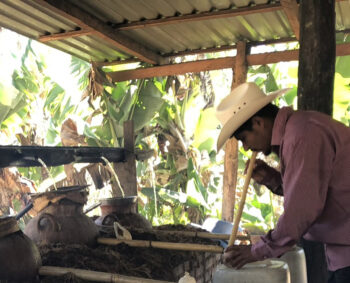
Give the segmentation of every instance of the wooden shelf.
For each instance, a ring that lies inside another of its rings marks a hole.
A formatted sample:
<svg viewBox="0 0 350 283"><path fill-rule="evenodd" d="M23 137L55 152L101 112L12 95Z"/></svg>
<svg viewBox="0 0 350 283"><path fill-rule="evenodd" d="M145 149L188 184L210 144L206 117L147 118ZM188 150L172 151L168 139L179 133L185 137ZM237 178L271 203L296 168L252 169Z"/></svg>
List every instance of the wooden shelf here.
<svg viewBox="0 0 350 283"><path fill-rule="evenodd" d="M98 147L61 147L39 146L0 146L0 167L9 167L13 166L20 167L43 166L39 159L43 161L48 167L53 166L57 166L70 163L98 163L100 162L105 163L102 157L106 158L110 162L125 162L126 150L123 148L114 148L110 147L106 148Z"/></svg>

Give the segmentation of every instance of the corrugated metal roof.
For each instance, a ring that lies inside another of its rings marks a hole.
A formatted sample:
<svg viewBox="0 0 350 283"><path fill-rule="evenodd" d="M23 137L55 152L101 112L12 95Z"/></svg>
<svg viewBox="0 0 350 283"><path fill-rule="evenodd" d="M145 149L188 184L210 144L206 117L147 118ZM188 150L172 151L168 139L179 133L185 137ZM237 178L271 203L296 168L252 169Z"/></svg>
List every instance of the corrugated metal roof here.
<svg viewBox="0 0 350 283"><path fill-rule="evenodd" d="M151 57L155 54L165 54L169 55L184 51L203 49L234 45L241 40L252 42L289 38L294 36L294 32L282 7L278 1L258 0L253 1L247 0L131 0L67 0L63 2L79 8L86 17L82 20L73 15L67 15L49 7L61 1L27 0L1 0L0 5L0 25L24 35L36 39L45 36L82 30L89 31L79 36L68 37L44 42L46 44L88 61L95 61L99 62L121 60L132 58L143 52ZM336 6L336 30L350 30L350 1L337 1ZM245 9L255 9L263 6L268 9L252 14L233 14L215 18L204 18L188 20L181 20L186 16L225 12L235 12ZM116 32L115 37L122 36L122 43L109 40L89 27L91 16L99 23L111 29ZM136 52L132 52L123 46L124 40L130 40L136 47ZM163 19L173 19L165 23ZM268 10L270 6L275 8Z"/></svg>

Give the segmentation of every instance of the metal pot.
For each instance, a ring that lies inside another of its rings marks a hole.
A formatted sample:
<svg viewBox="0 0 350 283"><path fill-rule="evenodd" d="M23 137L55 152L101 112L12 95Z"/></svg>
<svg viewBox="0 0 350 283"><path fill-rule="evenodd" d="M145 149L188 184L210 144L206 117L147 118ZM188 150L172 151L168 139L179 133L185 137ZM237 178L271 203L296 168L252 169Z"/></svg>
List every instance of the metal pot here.
<svg viewBox="0 0 350 283"><path fill-rule="evenodd" d="M101 199L100 202L101 216L95 220L95 223L100 226L113 226L113 222L117 222L123 226L127 228L129 227L133 228L146 229L151 229L152 227L151 223L145 218L141 215L137 213L137 196L128 196L123 198L117 197L105 199Z"/></svg>
<svg viewBox="0 0 350 283"><path fill-rule="evenodd" d="M24 233L37 243L46 244L52 243L81 244L86 244L91 245L95 243L98 235L98 229L93 221L83 213L83 206L86 201L85 197L87 193L81 190L77 190L74 194L70 189L70 195L65 195L59 200L50 204L40 211L38 215L29 221L24 230ZM56 192L59 194L62 192Z"/></svg>
<svg viewBox="0 0 350 283"><path fill-rule="evenodd" d="M25 235L23 233L19 228L16 219L13 217L7 217L5 218L0 218L0 279L3 280L13 282L34 282L37 276L39 267L41 266L41 257L38 249L32 240Z"/></svg>

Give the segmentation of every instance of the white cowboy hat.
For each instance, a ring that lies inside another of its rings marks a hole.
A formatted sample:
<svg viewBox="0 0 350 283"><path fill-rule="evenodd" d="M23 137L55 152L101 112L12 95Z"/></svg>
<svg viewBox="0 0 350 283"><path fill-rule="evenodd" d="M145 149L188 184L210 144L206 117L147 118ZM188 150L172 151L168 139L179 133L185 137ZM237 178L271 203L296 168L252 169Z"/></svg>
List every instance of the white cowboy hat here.
<svg viewBox="0 0 350 283"><path fill-rule="evenodd" d="M243 83L232 90L230 94L222 100L216 109L216 115L223 127L222 128L217 141L217 151L219 151L225 143L240 126L242 125L257 112L277 97L287 92L290 88L279 90L268 94L266 94L254 83Z"/></svg>

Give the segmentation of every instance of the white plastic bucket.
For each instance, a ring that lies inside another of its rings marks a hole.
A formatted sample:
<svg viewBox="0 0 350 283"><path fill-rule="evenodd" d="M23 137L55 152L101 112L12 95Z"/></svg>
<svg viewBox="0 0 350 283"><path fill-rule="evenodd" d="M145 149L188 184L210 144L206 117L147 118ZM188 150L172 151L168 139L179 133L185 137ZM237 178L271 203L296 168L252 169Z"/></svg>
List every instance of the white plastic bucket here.
<svg viewBox="0 0 350 283"><path fill-rule="evenodd" d="M291 279L291 283L307 283L307 277L306 260L304 251L302 248L295 246L293 249L287 252L278 259L285 261L288 264L290 272Z"/></svg>
<svg viewBox="0 0 350 283"><path fill-rule="evenodd" d="M267 260L250 263L246 265L240 269L236 269L230 268L224 265L219 265L213 275L213 283L267 283L265 282L274 283L291 283L290 278L290 274L288 266L286 262L279 260L271 259L267 259Z"/></svg>
<svg viewBox="0 0 350 283"><path fill-rule="evenodd" d="M291 283L307 283L307 277L306 260L304 251L301 247L294 246L291 250L287 252L279 258L278 259L278 260L282 260L286 262L288 265L290 273L291 281ZM259 235L252 235L250 236L251 240L252 245L253 244L259 241L261 236Z"/></svg>

